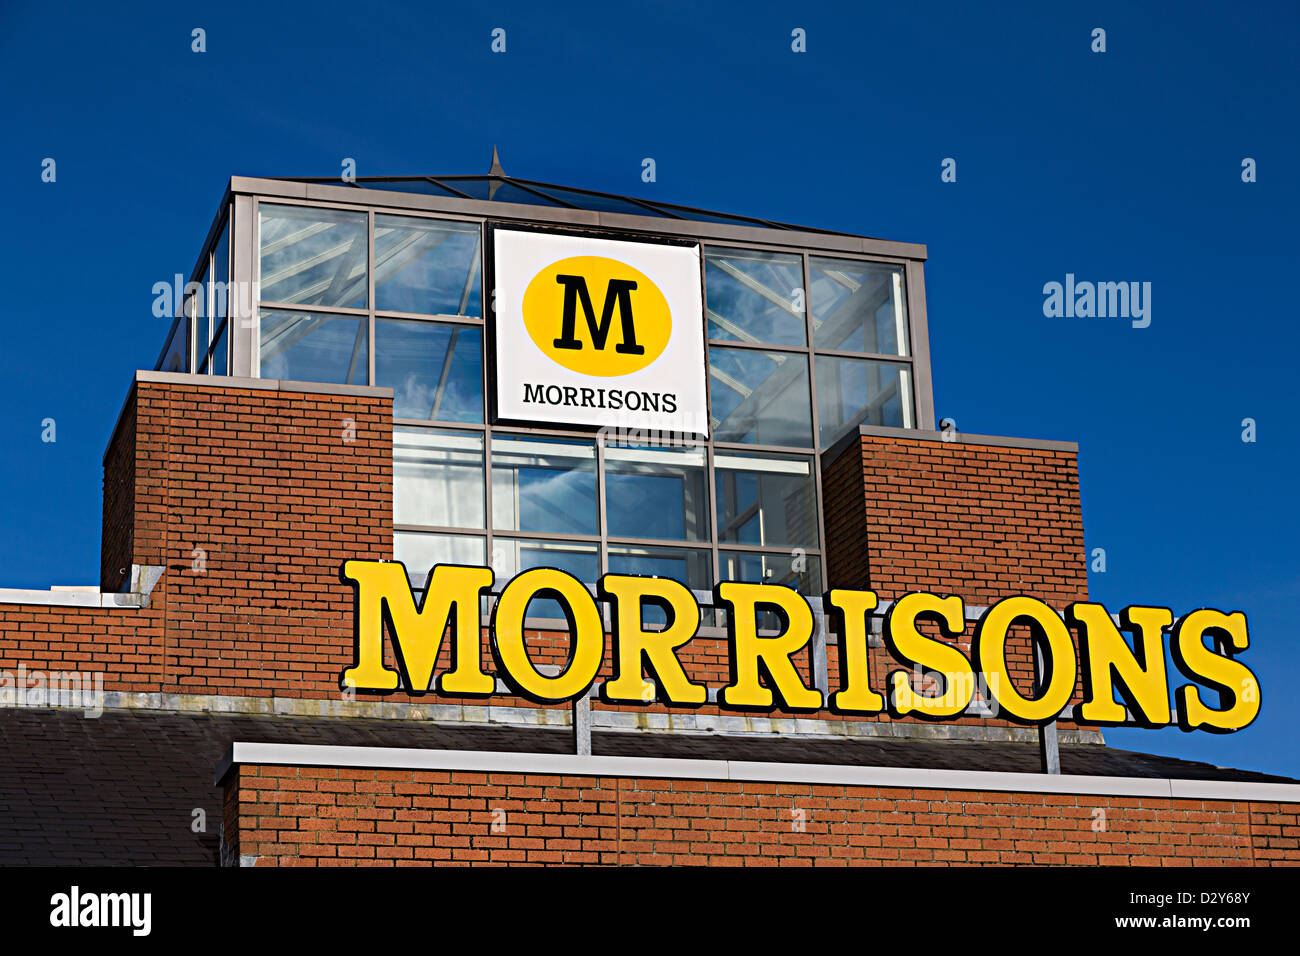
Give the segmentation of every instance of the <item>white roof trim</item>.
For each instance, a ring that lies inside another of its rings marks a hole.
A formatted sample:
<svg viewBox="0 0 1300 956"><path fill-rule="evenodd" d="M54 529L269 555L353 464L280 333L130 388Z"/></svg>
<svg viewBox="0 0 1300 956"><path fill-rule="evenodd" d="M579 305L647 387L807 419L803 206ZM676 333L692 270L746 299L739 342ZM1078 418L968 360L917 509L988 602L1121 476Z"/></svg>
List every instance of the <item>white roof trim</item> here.
<svg viewBox="0 0 1300 956"><path fill-rule="evenodd" d="M276 744L235 742L217 768L216 781L220 782L234 765L321 766L556 775L731 780L762 782L1007 792L1058 793L1174 799L1244 800L1300 803L1300 784L1291 784L924 769L692 759L677 759L532 753Z"/></svg>

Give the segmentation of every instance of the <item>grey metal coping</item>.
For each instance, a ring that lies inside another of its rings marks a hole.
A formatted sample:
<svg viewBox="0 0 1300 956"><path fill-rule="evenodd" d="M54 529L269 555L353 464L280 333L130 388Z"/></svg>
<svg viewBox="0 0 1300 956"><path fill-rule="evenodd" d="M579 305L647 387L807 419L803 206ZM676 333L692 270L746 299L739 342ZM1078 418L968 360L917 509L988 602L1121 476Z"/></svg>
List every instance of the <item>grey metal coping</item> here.
<svg viewBox="0 0 1300 956"><path fill-rule="evenodd" d="M1078 443L1071 441L971 434L953 431L946 438L943 432L908 428L861 424L856 431L851 431L822 453L823 463L832 463L863 436L881 437L946 443L1032 449L1077 453L1079 449Z"/></svg>
<svg viewBox="0 0 1300 956"><path fill-rule="evenodd" d="M135 372L135 383L157 383L191 385L204 387L229 388L370 397L393 397L394 389L387 386L361 385L309 382L263 378L249 378L180 372L165 372L140 369Z"/></svg>
<svg viewBox="0 0 1300 956"><path fill-rule="evenodd" d="M372 768L606 777L667 778L830 785L896 787L948 790L1078 794L1175 799L1242 800L1300 803L1300 784L1100 776L783 763L709 759L688 759L400 748L257 743L235 741L217 766L214 783L220 786L233 767L244 764L294 766Z"/></svg>

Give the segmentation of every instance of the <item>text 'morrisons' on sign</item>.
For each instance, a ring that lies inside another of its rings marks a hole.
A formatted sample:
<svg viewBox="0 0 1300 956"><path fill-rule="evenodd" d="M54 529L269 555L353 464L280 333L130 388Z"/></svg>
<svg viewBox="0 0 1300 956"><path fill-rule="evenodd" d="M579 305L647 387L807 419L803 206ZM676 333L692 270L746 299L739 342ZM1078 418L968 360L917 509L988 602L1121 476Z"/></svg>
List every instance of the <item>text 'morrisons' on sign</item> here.
<svg viewBox="0 0 1300 956"><path fill-rule="evenodd" d="M699 245L694 243L621 240L554 232L540 232L496 226L491 229L493 393L495 421L587 427L643 430L708 437L708 421Z"/></svg>
<svg viewBox="0 0 1300 956"><path fill-rule="evenodd" d="M949 721L969 712L978 686L981 698L1015 723L1042 725L1064 715L1081 682L1082 700L1070 710L1076 723L1231 732L1252 724L1260 710L1259 680L1236 656L1250 646L1246 615L1201 607L1176 619L1169 608L1129 605L1115 618L1098 602L1074 602L1061 613L1037 598L1015 594L992 604L977 620L966 652L957 644L966 632L966 609L961 597L911 591L891 604L883 621L883 645L899 666L874 686L868 638L878 596L868 590L832 589L824 596L824 610L837 626L839 686L828 694L808 684L815 618L805 597L782 585L726 581L714 587L714 604L725 611L729 680L715 695L719 706L736 710L881 714ZM574 576L555 568L529 568L505 583L493 608L488 637L494 673L487 671L480 618L481 601L495 584L492 568L444 564L433 566L418 606L402 562L349 560L340 573L356 594L354 663L340 674L341 687L372 693L408 693L483 698L497 693L496 673L513 694L544 704L578 700L593 687L605 656L607 635L600 603L610 605L609 648L613 674L599 686L599 697L609 703L697 707L707 702L709 688L688 675L677 652L698 636L701 607L690 589L673 579L611 573L601 577L595 596ZM567 618L569 654L560 674L543 674L529 658L525 634L527 608L535 598L556 600ZM1034 634L1043 670L1032 692L1017 687L1008 653L1008 639L1025 626ZM642 609L649 604L666 611L667 625L649 628ZM940 679L942 694L918 689L918 671ZM774 633L759 632L758 620L772 614L781 623ZM450 665L438 673L437 662L446 643ZM392 647L391 664L385 661L385 632ZM1175 672L1166 667L1166 634Z"/></svg>

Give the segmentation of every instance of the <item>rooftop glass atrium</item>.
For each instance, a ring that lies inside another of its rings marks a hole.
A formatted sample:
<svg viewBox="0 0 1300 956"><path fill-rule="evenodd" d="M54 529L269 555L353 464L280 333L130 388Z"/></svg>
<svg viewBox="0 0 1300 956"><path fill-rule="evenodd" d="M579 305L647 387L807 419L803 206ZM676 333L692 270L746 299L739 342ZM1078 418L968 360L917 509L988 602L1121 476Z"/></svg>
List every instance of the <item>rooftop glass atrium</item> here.
<svg viewBox="0 0 1300 956"><path fill-rule="evenodd" d="M490 175L315 179L231 179L157 363L160 370L393 388L396 551L418 587L434 561L490 562L504 575L539 564L564 567L590 582L604 569L668 575L702 588L721 578L781 581L815 595L824 578L821 454L860 425L933 429L923 275L924 247L508 177L495 160ZM484 238L488 223L576 228L595 234L689 239L700 242L707 339L710 436L690 448L614 448L588 431L497 426L488 417L493 358L485 352Z"/></svg>

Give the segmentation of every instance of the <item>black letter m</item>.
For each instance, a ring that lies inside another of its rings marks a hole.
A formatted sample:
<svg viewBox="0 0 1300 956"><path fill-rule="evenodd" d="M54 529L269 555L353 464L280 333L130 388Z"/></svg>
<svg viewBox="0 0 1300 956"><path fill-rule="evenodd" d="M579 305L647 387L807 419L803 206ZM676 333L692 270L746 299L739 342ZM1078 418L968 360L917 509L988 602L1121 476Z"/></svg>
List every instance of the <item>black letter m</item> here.
<svg viewBox="0 0 1300 956"><path fill-rule="evenodd" d="M638 286L633 280L610 279L603 305L601 319L597 322L585 277L572 275L556 275L556 281L565 287L561 336L552 343L557 348L580 350L584 346L576 337L576 310L579 297L595 350L604 350L611 327L614 307L619 307L622 342L615 347L617 353L639 355L644 354L644 347L637 345L630 295Z"/></svg>

